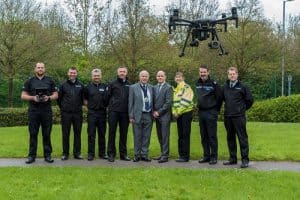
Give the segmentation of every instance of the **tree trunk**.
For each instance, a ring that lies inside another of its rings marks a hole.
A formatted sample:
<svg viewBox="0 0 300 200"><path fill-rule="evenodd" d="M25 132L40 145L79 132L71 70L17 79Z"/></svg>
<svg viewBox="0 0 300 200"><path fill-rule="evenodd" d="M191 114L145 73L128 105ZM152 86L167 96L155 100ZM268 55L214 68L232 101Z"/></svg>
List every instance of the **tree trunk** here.
<svg viewBox="0 0 300 200"><path fill-rule="evenodd" d="M13 107L13 77L9 77L8 80L8 91L7 102L7 106L9 107Z"/></svg>

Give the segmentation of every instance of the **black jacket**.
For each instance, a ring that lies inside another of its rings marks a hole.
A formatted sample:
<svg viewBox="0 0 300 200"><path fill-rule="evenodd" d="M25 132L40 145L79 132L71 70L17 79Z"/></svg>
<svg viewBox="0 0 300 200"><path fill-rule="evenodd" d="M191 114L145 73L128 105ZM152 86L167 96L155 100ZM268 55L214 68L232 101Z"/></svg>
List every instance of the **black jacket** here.
<svg viewBox="0 0 300 200"><path fill-rule="evenodd" d="M241 116L245 115L246 110L248 110L252 105L254 101L254 100L251 93L249 89L239 81L236 84L233 88L230 88L229 83L229 79L225 84L223 88L223 96L225 104L224 109L224 116Z"/></svg>
<svg viewBox="0 0 300 200"><path fill-rule="evenodd" d="M89 83L85 88L84 93L84 98L88 101L88 105L87 106L89 111L106 111L107 105L107 85L103 83L97 84L93 83Z"/></svg>
<svg viewBox="0 0 300 200"><path fill-rule="evenodd" d="M128 102L129 90L129 86L132 84L127 80L123 81L122 79L118 78L117 79L111 82L108 86L108 94L109 104L108 109L109 111L120 112L128 112Z"/></svg>
<svg viewBox="0 0 300 200"><path fill-rule="evenodd" d="M61 110L61 111L70 112L78 112L82 111L83 100L84 96L83 93L84 89L84 85L80 82L77 80L74 82L67 80L59 87L59 93L58 104Z"/></svg>
<svg viewBox="0 0 300 200"><path fill-rule="evenodd" d="M220 110L222 103L222 92L221 88L217 83L217 82L209 78L208 79L207 81L203 82L201 78L196 82L197 103L199 111L211 110L215 111L215 114L217 114Z"/></svg>

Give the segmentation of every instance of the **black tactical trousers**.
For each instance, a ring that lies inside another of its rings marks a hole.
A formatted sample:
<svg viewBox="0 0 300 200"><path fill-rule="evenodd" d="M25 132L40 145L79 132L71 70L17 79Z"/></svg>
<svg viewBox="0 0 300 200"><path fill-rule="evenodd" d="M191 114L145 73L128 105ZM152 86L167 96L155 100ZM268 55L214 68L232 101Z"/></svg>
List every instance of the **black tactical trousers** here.
<svg viewBox="0 0 300 200"><path fill-rule="evenodd" d="M52 152L51 137L50 138L52 126L52 111L31 111L28 113L29 123L29 132L30 136L29 141L29 152L28 156L31 157L36 157L37 152L38 136L39 128L41 125L42 131L43 145L43 149L44 157L50 156Z"/></svg>
<svg viewBox="0 0 300 200"><path fill-rule="evenodd" d="M225 116L224 122L227 133L227 140L230 157L231 160L237 160L237 153L236 134L237 136L239 141L240 149L242 160L249 161L249 150L248 137L246 129L246 116L228 117Z"/></svg>
<svg viewBox="0 0 300 200"><path fill-rule="evenodd" d="M78 157L81 153L81 133L83 117L82 116L82 111L76 112L69 112L61 111L61 119L62 135L63 155L69 155L70 138L70 134L71 126L73 126L74 137L73 150L73 155Z"/></svg>
<svg viewBox="0 0 300 200"><path fill-rule="evenodd" d="M88 133L88 155L95 156L95 146L96 132L98 132L98 156L104 156L106 147L105 143L106 123L106 112L104 111L95 111L89 110L87 119L88 125L87 131Z"/></svg>
<svg viewBox="0 0 300 200"><path fill-rule="evenodd" d="M119 124L119 131L120 135L119 144L119 149L120 157L124 157L127 156L127 138L129 122L129 117L127 112L115 112L111 111L113 112L109 112L108 120L109 126L109 132L108 145L107 152L108 156L113 157L117 156L116 155L116 149L115 142L117 127Z"/></svg>

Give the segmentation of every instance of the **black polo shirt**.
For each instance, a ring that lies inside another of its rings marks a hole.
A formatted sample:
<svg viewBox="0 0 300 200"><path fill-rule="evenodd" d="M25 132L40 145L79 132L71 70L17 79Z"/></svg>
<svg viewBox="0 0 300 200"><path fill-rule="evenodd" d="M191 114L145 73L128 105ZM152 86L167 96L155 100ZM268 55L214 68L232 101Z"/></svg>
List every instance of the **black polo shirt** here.
<svg viewBox="0 0 300 200"><path fill-rule="evenodd" d="M41 89L46 90L46 95L50 96L53 92L57 91L57 89L54 82L51 77L45 76L41 79L40 79L36 76L34 76L26 81L22 89L22 91L24 91L33 96L37 95L37 90ZM50 100L46 102L41 102L29 101L29 111L39 111L37 110L43 111L47 111L51 110L51 102Z"/></svg>
<svg viewBox="0 0 300 200"><path fill-rule="evenodd" d="M107 98L108 100L107 89L107 85L102 83L97 84L93 83L91 83L85 87L84 92L84 98L88 101L88 105L87 106L89 110L96 111L106 111L107 105L108 103Z"/></svg>

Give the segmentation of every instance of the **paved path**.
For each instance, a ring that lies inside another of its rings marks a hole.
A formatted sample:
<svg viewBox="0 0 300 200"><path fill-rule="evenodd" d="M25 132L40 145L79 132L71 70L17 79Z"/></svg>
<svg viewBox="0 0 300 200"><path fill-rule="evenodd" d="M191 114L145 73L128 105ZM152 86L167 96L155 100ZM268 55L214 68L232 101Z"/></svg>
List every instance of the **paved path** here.
<svg viewBox="0 0 300 200"><path fill-rule="evenodd" d="M16 166L19 167L42 166L53 166L60 167L67 166L90 167L88 166L95 167L152 167L157 168L155 167L168 168L179 168L202 169L235 169L235 168L239 169L240 163L238 165L226 166L222 165L223 161L218 161L217 165L210 165L206 163L204 164L199 164L197 160L192 160L186 163L178 163L173 160L168 161L170 162L164 163L159 163L156 161L152 160L152 162L144 162L142 161L135 163L131 161L124 161L116 160L115 162L111 163L106 160L98 159L92 160L94 161L80 160L70 159L66 161L62 161L56 157L55 162L50 164L45 162L42 158L38 158L35 163L29 165L25 163L26 158L0 158L0 167ZM248 169L257 170L264 170L262 171L271 170L294 171L300 172L300 162L278 161L251 161Z"/></svg>

